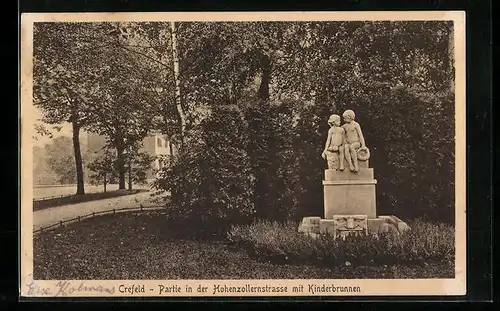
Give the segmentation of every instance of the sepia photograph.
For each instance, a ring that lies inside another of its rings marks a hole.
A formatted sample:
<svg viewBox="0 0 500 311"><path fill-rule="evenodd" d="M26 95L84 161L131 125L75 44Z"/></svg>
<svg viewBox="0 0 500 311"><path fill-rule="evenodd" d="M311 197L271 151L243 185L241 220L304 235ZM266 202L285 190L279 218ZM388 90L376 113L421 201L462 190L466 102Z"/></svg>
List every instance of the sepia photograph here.
<svg viewBox="0 0 500 311"><path fill-rule="evenodd" d="M185 296L444 295L465 294L465 14L461 12L239 13L39 13L22 15L21 129L22 133L21 296Z"/></svg>

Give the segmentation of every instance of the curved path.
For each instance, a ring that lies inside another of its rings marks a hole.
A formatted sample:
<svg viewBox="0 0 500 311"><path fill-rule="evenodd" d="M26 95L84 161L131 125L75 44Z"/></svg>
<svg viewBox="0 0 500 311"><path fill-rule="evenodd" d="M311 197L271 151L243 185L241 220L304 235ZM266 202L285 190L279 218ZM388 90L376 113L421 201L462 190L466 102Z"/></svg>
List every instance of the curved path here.
<svg viewBox="0 0 500 311"><path fill-rule="evenodd" d="M141 205L147 206L148 205L155 205L151 203L152 196L152 192L139 192L139 193L100 200L60 206L49 208L33 212L33 230L37 230L41 227L47 227L60 221L64 221L89 214L93 212L99 212L128 207L137 207Z"/></svg>

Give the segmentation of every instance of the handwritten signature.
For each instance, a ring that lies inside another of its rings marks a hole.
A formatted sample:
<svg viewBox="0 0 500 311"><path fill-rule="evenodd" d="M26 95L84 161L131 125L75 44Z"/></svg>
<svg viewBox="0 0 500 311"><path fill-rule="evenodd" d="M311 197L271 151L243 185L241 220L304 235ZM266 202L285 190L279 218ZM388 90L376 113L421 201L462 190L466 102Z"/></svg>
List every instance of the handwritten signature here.
<svg viewBox="0 0 500 311"><path fill-rule="evenodd" d="M110 295L115 293L115 286L107 287L100 285L87 285L82 281L59 281L55 284L55 288L49 287L43 287L38 284L33 280L31 280L26 283L27 289L26 295L31 296L49 296L53 297L73 295L79 293L105 293Z"/></svg>

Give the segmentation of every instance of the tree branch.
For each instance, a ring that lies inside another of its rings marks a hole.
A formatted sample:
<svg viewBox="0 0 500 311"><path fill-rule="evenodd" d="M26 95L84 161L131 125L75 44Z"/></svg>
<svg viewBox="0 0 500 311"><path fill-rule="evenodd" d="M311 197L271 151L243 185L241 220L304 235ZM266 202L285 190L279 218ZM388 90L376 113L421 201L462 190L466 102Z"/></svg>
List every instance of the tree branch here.
<svg viewBox="0 0 500 311"><path fill-rule="evenodd" d="M144 57L159 64L168 69L173 70L170 66L144 53L131 49L128 48L123 45L119 44L116 44L116 46L121 48L125 50L130 52L135 53Z"/></svg>

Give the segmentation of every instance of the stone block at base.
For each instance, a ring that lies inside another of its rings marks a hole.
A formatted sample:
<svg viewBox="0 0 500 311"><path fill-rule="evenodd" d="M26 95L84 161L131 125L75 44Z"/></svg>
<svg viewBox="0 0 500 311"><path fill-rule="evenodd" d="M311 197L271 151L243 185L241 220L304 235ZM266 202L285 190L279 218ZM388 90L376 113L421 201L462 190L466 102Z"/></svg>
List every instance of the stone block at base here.
<svg viewBox="0 0 500 311"><path fill-rule="evenodd" d="M380 227L387 222L387 220L382 218L371 218L373 219L368 219L367 225L368 227L368 232L371 233L378 233Z"/></svg>
<svg viewBox="0 0 500 311"><path fill-rule="evenodd" d="M378 217L386 220L386 221L397 228L398 232L403 232L411 229L410 228L404 221L393 215L389 215L391 216L380 216Z"/></svg>
<svg viewBox="0 0 500 311"><path fill-rule="evenodd" d="M344 237L353 233L356 235L377 235L389 233L396 234L402 233L411 229L404 221L395 216L380 216L376 218L369 218L365 215L333 215L331 219L322 219L319 217L304 217L302 221L299 225L298 232L304 233L315 238L322 234L330 234L336 237Z"/></svg>
<svg viewBox="0 0 500 311"><path fill-rule="evenodd" d="M298 232L307 233L312 233L319 234L320 232L320 227L319 229L321 217L314 216L312 217L304 217L299 225L298 230Z"/></svg>
<svg viewBox="0 0 500 311"><path fill-rule="evenodd" d="M348 236L359 236L368 235L367 226L367 215L333 215L334 225L334 229L335 237L345 238Z"/></svg>
<svg viewBox="0 0 500 311"><path fill-rule="evenodd" d="M411 229L404 221L393 215L388 216L379 216L376 218L368 219L368 229L370 234L396 233L402 233Z"/></svg>
<svg viewBox="0 0 500 311"><path fill-rule="evenodd" d="M319 225L320 233L323 234L325 233L334 235L335 233L335 221L332 219L321 219Z"/></svg>

